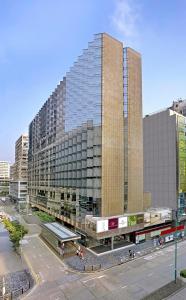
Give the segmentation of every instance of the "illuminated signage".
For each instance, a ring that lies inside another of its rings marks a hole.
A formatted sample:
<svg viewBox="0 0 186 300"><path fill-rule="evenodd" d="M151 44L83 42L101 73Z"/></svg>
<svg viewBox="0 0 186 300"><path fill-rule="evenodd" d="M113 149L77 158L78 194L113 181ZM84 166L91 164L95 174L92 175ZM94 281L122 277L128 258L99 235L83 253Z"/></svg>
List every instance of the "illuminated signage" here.
<svg viewBox="0 0 186 300"><path fill-rule="evenodd" d="M131 216L128 216L128 226L133 226L137 224L137 216L135 215Z"/></svg>
<svg viewBox="0 0 186 300"><path fill-rule="evenodd" d="M97 233L108 231L108 220L101 220L97 221L97 231L96 229Z"/></svg>
<svg viewBox="0 0 186 300"><path fill-rule="evenodd" d="M126 217L119 217L118 228L121 228L129 226L128 225L128 218Z"/></svg>
<svg viewBox="0 0 186 300"><path fill-rule="evenodd" d="M108 222L108 226L109 230L118 228L118 218L111 218L113 219L109 219Z"/></svg>

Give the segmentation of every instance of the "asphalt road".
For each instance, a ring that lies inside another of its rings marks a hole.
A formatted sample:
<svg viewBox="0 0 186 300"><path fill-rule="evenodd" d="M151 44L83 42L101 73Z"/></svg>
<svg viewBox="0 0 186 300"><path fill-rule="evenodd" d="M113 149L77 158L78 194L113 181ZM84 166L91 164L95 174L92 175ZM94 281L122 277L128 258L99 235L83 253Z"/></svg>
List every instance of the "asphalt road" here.
<svg viewBox="0 0 186 300"><path fill-rule="evenodd" d="M67 268L51 251L38 237L29 237L25 245L23 245L23 250L34 271L38 275L39 283L25 298L30 300L37 299L49 299L53 300L68 299L72 300L113 299L132 300L139 299L174 279L174 246L169 247L130 262L110 269L92 274L83 274L69 271ZM186 241L182 241L178 246L178 270L186 267Z"/></svg>
<svg viewBox="0 0 186 300"><path fill-rule="evenodd" d="M37 278L38 283L28 294L24 296L24 299L32 300L36 299L42 300L46 299L57 300L80 300L105 299L112 300L129 299L134 300L139 299L174 279L174 245L168 247L143 257L137 259L125 264L92 274L79 273L70 271L63 263L45 244L40 238L33 234L25 237L24 242L22 246L22 250L27 262ZM186 268L186 241L183 241L178 244L178 275L180 269ZM186 292L183 290L172 299L186 299L182 294ZM178 296L183 298L178 298Z"/></svg>
<svg viewBox="0 0 186 300"><path fill-rule="evenodd" d="M16 254L12 247L12 245L10 241L9 240L9 235L7 231L4 227L2 223L0 221L0 276L3 275L13 272L19 271L24 269L25 266L24 265L21 260L20 256Z"/></svg>

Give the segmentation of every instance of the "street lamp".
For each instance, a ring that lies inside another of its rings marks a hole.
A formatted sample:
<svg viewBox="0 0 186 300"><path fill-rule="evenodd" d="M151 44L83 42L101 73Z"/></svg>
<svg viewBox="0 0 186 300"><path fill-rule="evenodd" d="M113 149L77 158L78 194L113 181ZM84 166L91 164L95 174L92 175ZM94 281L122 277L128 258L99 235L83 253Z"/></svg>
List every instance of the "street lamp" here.
<svg viewBox="0 0 186 300"><path fill-rule="evenodd" d="M176 226L175 235L175 262L174 275L174 280L176 285L177 281L177 234L178 218L178 210L176 210L175 213L175 228Z"/></svg>

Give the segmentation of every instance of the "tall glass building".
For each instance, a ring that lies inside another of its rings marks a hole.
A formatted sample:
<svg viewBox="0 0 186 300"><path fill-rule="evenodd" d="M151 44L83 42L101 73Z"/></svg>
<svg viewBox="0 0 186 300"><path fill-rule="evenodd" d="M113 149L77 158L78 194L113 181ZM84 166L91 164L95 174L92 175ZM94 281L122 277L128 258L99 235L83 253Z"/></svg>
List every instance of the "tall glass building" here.
<svg viewBox="0 0 186 300"><path fill-rule="evenodd" d="M62 220L77 227L81 227L87 214L99 217L107 217L139 212L143 210L143 154L142 131L142 105L141 60L140 54L130 48L124 48L122 43L105 33L95 35L93 40L78 58L32 121L29 127L29 197L32 205L54 214Z"/></svg>

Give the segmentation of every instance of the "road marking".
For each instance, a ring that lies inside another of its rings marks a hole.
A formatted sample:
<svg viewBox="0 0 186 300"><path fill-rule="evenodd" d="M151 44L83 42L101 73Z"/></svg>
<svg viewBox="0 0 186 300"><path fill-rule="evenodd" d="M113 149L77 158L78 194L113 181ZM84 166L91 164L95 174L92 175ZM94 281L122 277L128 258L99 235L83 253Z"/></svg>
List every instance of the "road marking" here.
<svg viewBox="0 0 186 300"><path fill-rule="evenodd" d="M102 278L107 276L106 275L102 275L97 277L98 279Z"/></svg>
<svg viewBox="0 0 186 300"><path fill-rule="evenodd" d="M156 257L149 255L143 258L146 260L151 260Z"/></svg>
<svg viewBox="0 0 186 300"><path fill-rule="evenodd" d="M100 279L104 277L106 277L106 275L101 275L97 277L93 277L83 281L83 283L85 283L92 280L96 279Z"/></svg>
<svg viewBox="0 0 186 300"><path fill-rule="evenodd" d="M121 288L123 289L127 287L128 286L122 286Z"/></svg>
<svg viewBox="0 0 186 300"><path fill-rule="evenodd" d="M44 276L43 276L42 272L39 272L39 274L41 278L42 282L45 282Z"/></svg>
<svg viewBox="0 0 186 300"><path fill-rule="evenodd" d="M174 265L173 264L169 264L170 267Z"/></svg>
<svg viewBox="0 0 186 300"><path fill-rule="evenodd" d="M83 283L85 283L92 280L97 279L97 277L94 277L83 281Z"/></svg>

